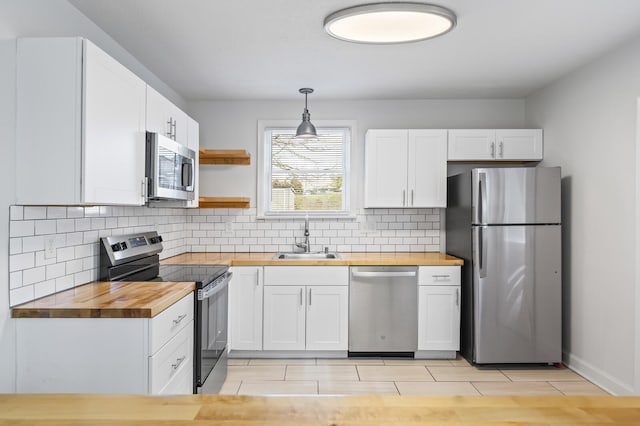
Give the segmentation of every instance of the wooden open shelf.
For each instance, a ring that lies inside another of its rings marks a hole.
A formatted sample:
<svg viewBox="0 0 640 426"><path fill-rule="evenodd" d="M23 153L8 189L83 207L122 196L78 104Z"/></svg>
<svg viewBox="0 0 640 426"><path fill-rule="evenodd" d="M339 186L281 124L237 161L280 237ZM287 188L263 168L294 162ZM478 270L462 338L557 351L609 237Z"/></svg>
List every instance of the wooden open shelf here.
<svg viewBox="0 0 640 426"><path fill-rule="evenodd" d="M199 158L200 164L205 164L250 165L251 157L249 153L245 150L222 150L200 149L199 152Z"/></svg>
<svg viewBox="0 0 640 426"><path fill-rule="evenodd" d="M199 208L250 208L250 198L246 197L199 197Z"/></svg>

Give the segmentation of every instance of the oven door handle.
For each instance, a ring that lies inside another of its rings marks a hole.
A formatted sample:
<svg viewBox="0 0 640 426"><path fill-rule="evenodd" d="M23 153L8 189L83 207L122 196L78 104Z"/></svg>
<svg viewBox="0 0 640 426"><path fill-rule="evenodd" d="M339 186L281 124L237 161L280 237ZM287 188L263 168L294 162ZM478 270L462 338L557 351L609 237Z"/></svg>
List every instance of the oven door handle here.
<svg viewBox="0 0 640 426"><path fill-rule="evenodd" d="M198 290L198 295L197 300L204 300L209 298L215 295L221 291L227 288L230 280L233 274L232 272L228 272L224 275L224 279L217 285L213 286L209 289L208 287L204 289Z"/></svg>

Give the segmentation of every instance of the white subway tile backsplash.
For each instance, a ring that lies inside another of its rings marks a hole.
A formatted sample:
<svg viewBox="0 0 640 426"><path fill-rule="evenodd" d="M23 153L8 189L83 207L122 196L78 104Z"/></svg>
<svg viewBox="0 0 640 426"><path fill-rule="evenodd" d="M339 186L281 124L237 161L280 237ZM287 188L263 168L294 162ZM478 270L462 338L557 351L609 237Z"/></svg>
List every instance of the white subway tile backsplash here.
<svg viewBox="0 0 640 426"><path fill-rule="evenodd" d="M16 272L11 272L9 275L9 279L10 289L13 289L17 288L22 287L23 283L23 272L21 271L14 271Z"/></svg>
<svg viewBox="0 0 640 426"><path fill-rule="evenodd" d="M25 207L24 208L24 220L35 219L46 219L47 215L47 208L45 207L39 207L27 206Z"/></svg>
<svg viewBox="0 0 640 426"><path fill-rule="evenodd" d="M18 237L29 236L34 235L35 227L33 220L25 220L23 221L11 221L10 226L10 237Z"/></svg>
<svg viewBox="0 0 640 426"><path fill-rule="evenodd" d="M67 261L65 266L66 274L72 274L83 271L83 263L82 259L79 259L75 260Z"/></svg>
<svg viewBox="0 0 640 426"><path fill-rule="evenodd" d="M22 239L20 238L10 238L9 243L9 254L18 254L22 253Z"/></svg>
<svg viewBox="0 0 640 426"><path fill-rule="evenodd" d="M57 248L57 261L60 262L65 262L74 259L75 254L74 247L69 247Z"/></svg>
<svg viewBox="0 0 640 426"><path fill-rule="evenodd" d="M34 299L34 285L29 285L18 288L10 290L10 301L12 306L28 302Z"/></svg>
<svg viewBox="0 0 640 426"><path fill-rule="evenodd" d="M91 230L91 218L83 218L79 219L75 219L75 231L86 231Z"/></svg>
<svg viewBox="0 0 640 426"><path fill-rule="evenodd" d="M55 286L56 292L62 291L74 287L74 276L72 275L66 275L55 279Z"/></svg>
<svg viewBox="0 0 640 426"><path fill-rule="evenodd" d="M79 207L67 207L67 211L66 216L68 218L77 218L84 217L85 213L85 209L86 210L92 209L92 207L85 207L87 208Z"/></svg>
<svg viewBox="0 0 640 426"><path fill-rule="evenodd" d="M56 292L55 285L55 280L47 280L49 281L44 281L34 284L34 296L37 300L37 298L43 297Z"/></svg>
<svg viewBox="0 0 640 426"><path fill-rule="evenodd" d="M35 268L23 270L22 281L23 285L34 284L45 280L45 266Z"/></svg>
<svg viewBox="0 0 640 426"><path fill-rule="evenodd" d="M47 265L46 268L46 280L58 278L65 275L65 263L57 263L55 264Z"/></svg>
<svg viewBox="0 0 640 426"><path fill-rule="evenodd" d="M23 253L25 254L9 255L9 271L11 272L33 268L35 265L35 258L34 253Z"/></svg>
<svg viewBox="0 0 640 426"><path fill-rule="evenodd" d="M74 232L75 230L75 219L60 219L56 220L56 232L59 233L63 233Z"/></svg>
<svg viewBox="0 0 640 426"><path fill-rule="evenodd" d="M17 206L13 205L11 206L10 207L10 220L12 221L23 220L24 218L24 207L22 206Z"/></svg>
<svg viewBox="0 0 640 426"><path fill-rule="evenodd" d="M47 207L47 210L46 215L47 219L56 219L67 218L67 208L65 207L57 207L53 206L55 207Z"/></svg>
<svg viewBox="0 0 640 426"><path fill-rule="evenodd" d="M79 245L83 243L83 233L81 232L73 232L75 233L70 233L66 234L66 245L72 246Z"/></svg>
<svg viewBox="0 0 640 426"><path fill-rule="evenodd" d="M61 289L80 285L98 279L99 251L98 239L103 236L157 230L164 238L163 259L184 252L269 252L294 250L294 243L304 241L304 219L256 219L256 209L180 209L112 206L79 207L75 206L63 207L56 206L36 207L11 206L10 237L10 302L12 306L31 297L41 297ZM368 252L391 251L439 251L441 209L359 209L356 219L310 219L310 239L312 250L321 250L326 246L331 250ZM55 240L56 256L50 259L44 258L44 240L52 236Z"/></svg>
<svg viewBox="0 0 640 426"><path fill-rule="evenodd" d="M35 235L56 234L56 220L40 220L35 222Z"/></svg>
<svg viewBox="0 0 640 426"><path fill-rule="evenodd" d="M32 237L26 237L22 238L22 252L26 253L29 252L34 252L40 250L44 250L44 236L34 236Z"/></svg>

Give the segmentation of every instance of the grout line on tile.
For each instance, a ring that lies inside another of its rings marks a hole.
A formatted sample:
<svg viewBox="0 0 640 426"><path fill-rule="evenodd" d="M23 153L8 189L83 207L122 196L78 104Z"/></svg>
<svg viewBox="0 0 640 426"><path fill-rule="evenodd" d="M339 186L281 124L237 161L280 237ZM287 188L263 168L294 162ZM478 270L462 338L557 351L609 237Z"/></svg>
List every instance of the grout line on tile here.
<svg viewBox="0 0 640 426"><path fill-rule="evenodd" d="M434 375L432 374L427 365L424 365L425 370L426 369L428 374L430 375L434 382L438 382L437 381Z"/></svg>

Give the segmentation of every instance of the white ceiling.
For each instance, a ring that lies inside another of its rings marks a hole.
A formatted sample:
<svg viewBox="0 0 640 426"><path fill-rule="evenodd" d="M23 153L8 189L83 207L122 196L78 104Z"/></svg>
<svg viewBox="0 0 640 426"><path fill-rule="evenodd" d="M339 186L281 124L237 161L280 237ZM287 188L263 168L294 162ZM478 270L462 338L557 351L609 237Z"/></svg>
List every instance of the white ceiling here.
<svg viewBox="0 0 640 426"><path fill-rule="evenodd" d="M640 0L432 0L452 10L458 15L458 25L453 31L439 38L405 45L368 45L348 43L331 38L322 30L323 19L331 12L370 0L116 0L68 0L110 35L161 79L188 100L237 99L299 99L298 87L314 87L314 99L404 99L502 97L522 97L619 44L640 34Z"/></svg>

